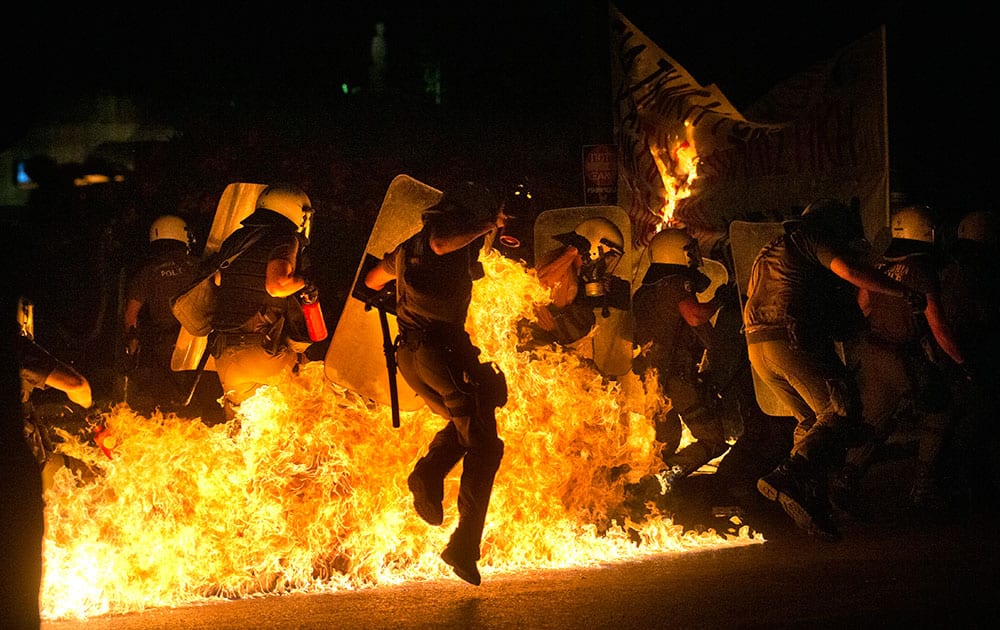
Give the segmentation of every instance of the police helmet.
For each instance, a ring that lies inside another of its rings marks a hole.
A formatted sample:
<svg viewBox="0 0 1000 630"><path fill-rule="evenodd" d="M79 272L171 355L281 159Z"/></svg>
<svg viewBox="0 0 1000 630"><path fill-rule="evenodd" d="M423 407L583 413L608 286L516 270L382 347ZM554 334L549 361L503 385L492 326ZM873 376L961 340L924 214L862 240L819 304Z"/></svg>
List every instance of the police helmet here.
<svg viewBox="0 0 1000 630"><path fill-rule="evenodd" d="M974 211L965 215L960 222L957 229L957 239L973 241L987 245L997 246L997 221L995 215L987 211Z"/></svg>
<svg viewBox="0 0 1000 630"><path fill-rule="evenodd" d="M470 225L481 224L496 220L500 211L500 202L494 193L486 186L477 182L465 181L444 190L439 202L427 212L448 215Z"/></svg>
<svg viewBox="0 0 1000 630"><path fill-rule="evenodd" d="M193 239L190 231L185 221L179 217L172 215L163 215L154 220L149 231L149 240L151 243L159 240L173 240L181 242L187 245L191 245Z"/></svg>
<svg viewBox="0 0 1000 630"><path fill-rule="evenodd" d="M616 224L604 217L593 217L580 222L573 231L555 235L554 239L564 244L573 246L578 249L585 260L592 261L599 260L609 255L613 255L619 258L624 255L624 238L621 231Z"/></svg>
<svg viewBox="0 0 1000 630"><path fill-rule="evenodd" d="M656 234L650 242L648 250L651 264L667 264L678 265L691 268L698 268L701 264L701 257L698 242L685 229L674 227L667 227Z"/></svg>
<svg viewBox="0 0 1000 630"><path fill-rule="evenodd" d="M310 199L302 189L292 184L284 183L278 183L266 187L258 196L255 207L257 209L266 209L282 215L290 221L298 228L298 232L308 240L310 233L314 210L311 206Z"/></svg>
<svg viewBox="0 0 1000 630"><path fill-rule="evenodd" d="M903 239L931 244L935 243L935 221L931 210L928 206L916 205L910 205L897 210L893 215L890 223L891 235L893 239Z"/></svg>

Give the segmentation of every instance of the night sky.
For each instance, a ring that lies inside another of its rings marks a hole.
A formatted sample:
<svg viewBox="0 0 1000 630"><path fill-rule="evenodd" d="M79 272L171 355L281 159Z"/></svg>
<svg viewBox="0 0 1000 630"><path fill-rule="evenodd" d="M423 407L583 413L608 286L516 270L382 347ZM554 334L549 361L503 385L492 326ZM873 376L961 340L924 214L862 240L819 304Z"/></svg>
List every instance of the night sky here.
<svg viewBox="0 0 1000 630"><path fill-rule="evenodd" d="M80 4L63 9L7 9L4 53L9 113L0 140L6 145L28 124L41 121L81 91L101 88L143 95L166 111L196 113L203 103L267 101L288 109L336 98L342 85L363 86L367 78L369 43L377 21L385 22L391 71L414 79L425 59L439 59L450 92L445 95L456 116L489 121L530 135L531 124L550 124L557 119L574 127L580 143L609 142L607 54L603 47L605 4L598 0L535 2L481 0L461 3L332 2L321 8L282 2L279 10L249 10L241 14L221 10L133 3L121 9ZM945 205L992 204L984 189L993 161L985 158L999 134L990 102L996 83L986 8L925 8L923 3L887 2L801 3L778 8L772 3L685 3L620 0L617 8L703 84L716 83L738 108L745 108L779 81L885 24L887 28L890 150L894 187L940 198Z"/></svg>

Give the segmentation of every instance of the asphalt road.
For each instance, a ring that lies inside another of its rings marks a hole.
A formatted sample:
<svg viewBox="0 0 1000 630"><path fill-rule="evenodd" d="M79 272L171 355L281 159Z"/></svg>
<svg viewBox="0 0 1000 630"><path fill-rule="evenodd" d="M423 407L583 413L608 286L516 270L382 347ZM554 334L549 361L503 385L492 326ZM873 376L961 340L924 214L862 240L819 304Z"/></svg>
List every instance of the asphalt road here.
<svg viewBox="0 0 1000 630"><path fill-rule="evenodd" d="M906 474L906 464L883 467L883 485L867 496L867 516L841 520L843 539L835 544L817 540L794 528L776 505L748 497L744 518L768 539L762 544L569 570L553 570L486 576L478 589L458 580L438 580L360 591L266 597L71 621L44 621L44 630L403 628L726 628L936 627L993 627L999 611L997 509L991 505L939 518L906 510L898 490ZM682 519L710 518L704 508L710 501L691 501ZM689 485L691 496L709 496L702 481Z"/></svg>

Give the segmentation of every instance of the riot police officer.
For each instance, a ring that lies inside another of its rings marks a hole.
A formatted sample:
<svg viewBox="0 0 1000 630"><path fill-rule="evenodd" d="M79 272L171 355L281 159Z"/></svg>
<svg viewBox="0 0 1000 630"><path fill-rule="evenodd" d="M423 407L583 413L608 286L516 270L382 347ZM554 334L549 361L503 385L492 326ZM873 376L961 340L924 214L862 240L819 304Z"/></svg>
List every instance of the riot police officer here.
<svg viewBox="0 0 1000 630"><path fill-rule="evenodd" d="M391 282L396 282L396 312L400 335L396 359L401 374L434 412L449 421L435 436L426 454L417 462L407 480L416 511L427 523L437 526L443 524L443 485L445 477L461 460L463 467L458 498L459 522L441 556L458 577L476 586L482 582L478 567L481 539L495 476L503 457L504 444L497 434L495 408L506 402L506 385L502 373L491 365L479 362L480 349L474 345L465 329L473 282L483 276L483 268L478 259L486 234L503 228L505 216L498 200L489 189L476 182L465 182L445 190L438 203L423 214L423 229L386 254L366 276L365 285L378 292Z"/></svg>

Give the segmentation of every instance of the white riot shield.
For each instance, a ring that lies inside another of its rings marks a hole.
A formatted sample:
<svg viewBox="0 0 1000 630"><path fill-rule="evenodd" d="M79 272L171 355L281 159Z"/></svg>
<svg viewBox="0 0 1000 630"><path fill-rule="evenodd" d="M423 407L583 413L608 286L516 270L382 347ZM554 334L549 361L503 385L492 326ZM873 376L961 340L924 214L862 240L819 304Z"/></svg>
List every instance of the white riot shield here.
<svg viewBox="0 0 1000 630"><path fill-rule="evenodd" d="M550 210L540 213L535 221L534 234L535 261L544 260L547 254L565 246L553 236L571 231L584 220L596 217L603 217L613 222L620 230L624 238L624 254L613 274L630 284L635 263L631 237L631 222L626 212L618 206L585 206ZM615 377L624 375L631 370L633 325L631 311L611 308L606 315L599 309L595 309L596 325L594 331L572 346L582 355L593 360L602 374Z"/></svg>
<svg viewBox="0 0 1000 630"><path fill-rule="evenodd" d="M730 242L734 263L737 284L739 291L741 306L745 306L745 302L751 269L756 256L765 245L785 231L781 222L769 222L765 223L738 221L733 221L729 227ZM754 388L759 407L765 413L772 416L791 416L792 412L774 393L768 385L762 381L754 368L753 373Z"/></svg>
<svg viewBox="0 0 1000 630"><path fill-rule="evenodd" d="M377 308L370 308L351 291L333 333L325 358L325 376L330 381L379 403L387 405L392 404L382 328ZM358 267L352 287L364 282L363 274L386 253L420 230L422 213L439 201L441 192L406 175L398 175L390 184L366 246L364 255ZM395 377L399 408L408 411L420 409L425 403L408 385L403 377L397 373ZM395 340L398 330L395 315L387 313L390 337Z"/></svg>
<svg viewBox="0 0 1000 630"><path fill-rule="evenodd" d="M202 257L207 257L219 250L223 241L240 226L240 222L254 212L257 198L266 185L251 183L230 183L224 190L220 198ZM207 336L193 336L181 327L171 359L171 370L176 371L195 370L207 347ZM207 371L215 371L214 358L209 356L204 368Z"/></svg>

